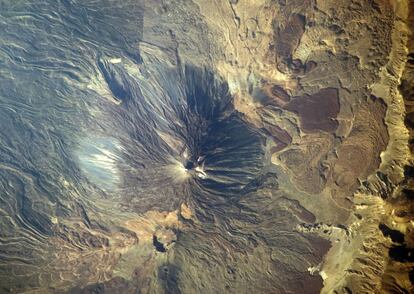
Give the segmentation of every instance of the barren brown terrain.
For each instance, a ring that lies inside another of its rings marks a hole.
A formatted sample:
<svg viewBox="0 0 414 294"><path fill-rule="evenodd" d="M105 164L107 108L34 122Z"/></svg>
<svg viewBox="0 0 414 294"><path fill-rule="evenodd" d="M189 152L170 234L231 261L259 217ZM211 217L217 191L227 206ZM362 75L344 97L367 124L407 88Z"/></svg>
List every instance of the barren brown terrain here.
<svg viewBox="0 0 414 294"><path fill-rule="evenodd" d="M0 1L0 40L0 256L0 293L407 293L414 293L414 2L410 0L188 0L87 0Z"/></svg>

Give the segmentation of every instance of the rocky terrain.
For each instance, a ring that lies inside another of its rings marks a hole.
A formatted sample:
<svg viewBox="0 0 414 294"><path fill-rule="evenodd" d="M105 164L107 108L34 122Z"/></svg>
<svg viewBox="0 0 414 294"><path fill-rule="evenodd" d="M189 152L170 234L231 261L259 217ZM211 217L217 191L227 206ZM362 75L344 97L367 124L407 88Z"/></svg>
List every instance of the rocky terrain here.
<svg viewBox="0 0 414 294"><path fill-rule="evenodd" d="M290 0L123 0L4 1L0 1L0 82L0 293L410 293L414 291L414 163L412 154L414 138L414 2L410 0Z"/></svg>

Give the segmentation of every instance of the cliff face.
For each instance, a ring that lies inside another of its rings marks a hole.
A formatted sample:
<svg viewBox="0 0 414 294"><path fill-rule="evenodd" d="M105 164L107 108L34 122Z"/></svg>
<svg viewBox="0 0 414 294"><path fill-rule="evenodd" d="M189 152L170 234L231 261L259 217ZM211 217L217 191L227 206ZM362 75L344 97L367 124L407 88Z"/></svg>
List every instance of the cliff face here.
<svg viewBox="0 0 414 294"><path fill-rule="evenodd" d="M309 1L305 0L157 1L4 1L0 3L0 19L7 29L0 32L0 81L0 126L0 292L9 293L288 293L403 293L413 291L414 269L413 252L412 158L413 42L412 35L414 3L406 1Z"/></svg>

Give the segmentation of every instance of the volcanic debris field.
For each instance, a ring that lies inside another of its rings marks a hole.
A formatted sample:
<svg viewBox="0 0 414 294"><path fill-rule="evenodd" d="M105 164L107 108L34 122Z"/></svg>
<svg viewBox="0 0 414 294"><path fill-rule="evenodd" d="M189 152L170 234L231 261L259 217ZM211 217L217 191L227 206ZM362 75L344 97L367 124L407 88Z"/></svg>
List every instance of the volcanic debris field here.
<svg viewBox="0 0 414 294"><path fill-rule="evenodd" d="M212 0L0 0L0 293L414 293L414 75L414 0Z"/></svg>

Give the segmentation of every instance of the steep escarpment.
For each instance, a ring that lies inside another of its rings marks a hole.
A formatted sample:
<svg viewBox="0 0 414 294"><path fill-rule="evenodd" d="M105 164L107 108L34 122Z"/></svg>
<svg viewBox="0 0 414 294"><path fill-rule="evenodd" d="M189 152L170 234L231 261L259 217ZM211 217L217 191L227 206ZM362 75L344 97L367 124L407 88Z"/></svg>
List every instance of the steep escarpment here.
<svg viewBox="0 0 414 294"><path fill-rule="evenodd" d="M408 138L409 153L408 160L404 168L404 178L397 186L394 193L386 196L388 208L388 215L380 225L380 229L389 242L388 253L389 259L387 263L382 285L382 289L387 292L404 293L413 291L414 273L414 264L411 256L413 248L413 232L412 223L413 217L412 194L412 120L413 76L414 78L413 55L414 46L413 31L408 32L407 47L407 55L404 69L401 76L399 90L404 100L405 112L405 119L404 121L409 133ZM407 4L407 18L406 23L408 28L412 28L414 24L413 12L414 10L414 3L410 0Z"/></svg>

